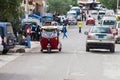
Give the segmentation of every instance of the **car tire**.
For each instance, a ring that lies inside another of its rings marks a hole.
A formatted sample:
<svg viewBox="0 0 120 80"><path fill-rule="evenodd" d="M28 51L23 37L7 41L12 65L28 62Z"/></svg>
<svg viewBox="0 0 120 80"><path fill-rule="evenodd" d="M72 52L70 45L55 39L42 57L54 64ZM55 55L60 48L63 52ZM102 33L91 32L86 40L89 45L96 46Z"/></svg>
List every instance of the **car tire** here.
<svg viewBox="0 0 120 80"><path fill-rule="evenodd" d="M59 48L59 52L61 52L62 48Z"/></svg>
<svg viewBox="0 0 120 80"><path fill-rule="evenodd" d="M41 49L41 52L43 52L43 49Z"/></svg>
<svg viewBox="0 0 120 80"><path fill-rule="evenodd" d="M7 54L7 53L9 50L8 49L4 49L2 52L3 55Z"/></svg>
<svg viewBox="0 0 120 80"><path fill-rule="evenodd" d="M117 44L119 44L120 43L120 39L118 39L114 42Z"/></svg>
<svg viewBox="0 0 120 80"><path fill-rule="evenodd" d="M49 54L51 52L51 48L48 48L47 51Z"/></svg>
<svg viewBox="0 0 120 80"><path fill-rule="evenodd" d="M86 48L86 52L89 52L90 50L87 46Z"/></svg>
<svg viewBox="0 0 120 80"><path fill-rule="evenodd" d="M110 48L110 52L113 53L115 52L115 47L114 46Z"/></svg>

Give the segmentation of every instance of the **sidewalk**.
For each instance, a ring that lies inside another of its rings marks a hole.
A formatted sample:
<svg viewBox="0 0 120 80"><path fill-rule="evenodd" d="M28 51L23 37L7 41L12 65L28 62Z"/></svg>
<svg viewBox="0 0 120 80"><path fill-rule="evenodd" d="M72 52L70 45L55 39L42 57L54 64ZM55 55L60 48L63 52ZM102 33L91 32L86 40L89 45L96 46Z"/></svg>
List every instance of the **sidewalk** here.
<svg viewBox="0 0 120 80"><path fill-rule="evenodd" d="M14 60L18 57L22 55L26 52L29 52L33 50L31 49L33 49L40 46L40 42L38 41L31 41L31 48L27 48L26 46L16 45L15 48L10 50L7 55L0 55L0 68L7 64L8 63ZM20 51L20 52L19 53L19 51Z"/></svg>
<svg viewBox="0 0 120 80"><path fill-rule="evenodd" d="M8 53L23 53L28 52L33 49L33 48L38 47L40 46L40 42L38 41L31 41L31 48L27 48L27 46L19 45L15 45L15 48L11 49L10 49Z"/></svg>

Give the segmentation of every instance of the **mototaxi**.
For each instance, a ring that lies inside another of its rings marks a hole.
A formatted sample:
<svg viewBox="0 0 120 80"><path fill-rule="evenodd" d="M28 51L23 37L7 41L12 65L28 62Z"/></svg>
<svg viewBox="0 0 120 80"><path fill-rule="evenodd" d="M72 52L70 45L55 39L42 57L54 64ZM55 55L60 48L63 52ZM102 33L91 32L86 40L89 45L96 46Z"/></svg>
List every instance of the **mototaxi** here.
<svg viewBox="0 0 120 80"><path fill-rule="evenodd" d="M42 51L47 50L48 54L49 53L53 50L61 51L62 47L62 45L59 39L59 28L58 30L57 26L43 26L41 29L41 40L40 38L41 52L44 52Z"/></svg>

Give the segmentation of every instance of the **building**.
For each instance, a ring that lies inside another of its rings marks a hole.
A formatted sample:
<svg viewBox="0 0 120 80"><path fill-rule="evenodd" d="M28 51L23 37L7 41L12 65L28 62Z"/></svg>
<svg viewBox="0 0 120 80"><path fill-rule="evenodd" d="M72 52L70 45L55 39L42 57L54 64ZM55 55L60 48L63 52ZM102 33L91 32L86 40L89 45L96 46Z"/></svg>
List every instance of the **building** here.
<svg viewBox="0 0 120 80"><path fill-rule="evenodd" d="M87 6L89 9L94 9L94 7L98 4L99 4L101 3L97 0L78 0L79 7L81 5Z"/></svg>
<svg viewBox="0 0 120 80"><path fill-rule="evenodd" d="M47 8L46 9L47 5L46 7L47 1L48 0L22 0L22 4L21 5L26 14L29 14L34 13L41 16L44 16L46 12ZM27 4L26 1L28 1L28 5L25 4Z"/></svg>

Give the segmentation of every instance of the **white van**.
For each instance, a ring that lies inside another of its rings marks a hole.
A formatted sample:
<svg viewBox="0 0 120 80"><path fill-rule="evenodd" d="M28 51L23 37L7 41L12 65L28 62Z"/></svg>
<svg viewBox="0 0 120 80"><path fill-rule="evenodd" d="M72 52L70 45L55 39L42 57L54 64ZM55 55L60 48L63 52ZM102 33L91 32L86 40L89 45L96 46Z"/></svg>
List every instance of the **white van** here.
<svg viewBox="0 0 120 80"><path fill-rule="evenodd" d="M76 11L68 11L67 14L67 18L72 17L77 18L77 14Z"/></svg>
<svg viewBox="0 0 120 80"><path fill-rule="evenodd" d="M116 16L104 16L101 21L101 24L104 25L110 25L113 29L116 25L117 21L115 17Z"/></svg>
<svg viewBox="0 0 120 80"><path fill-rule="evenodd" d="M105 16L106 15L111 15L111 16L115 15L114 10L106 10Z"/></svg>
<svg viewBox="0 0 120 80"><path fill-rule="evenodd" d="M116 32L115 28L116 30L117 21L115 17L116 16L104 16L101 21L100 24L102 25L106 25L110 26L113 30L113 34L117 33Z"/></svg>

